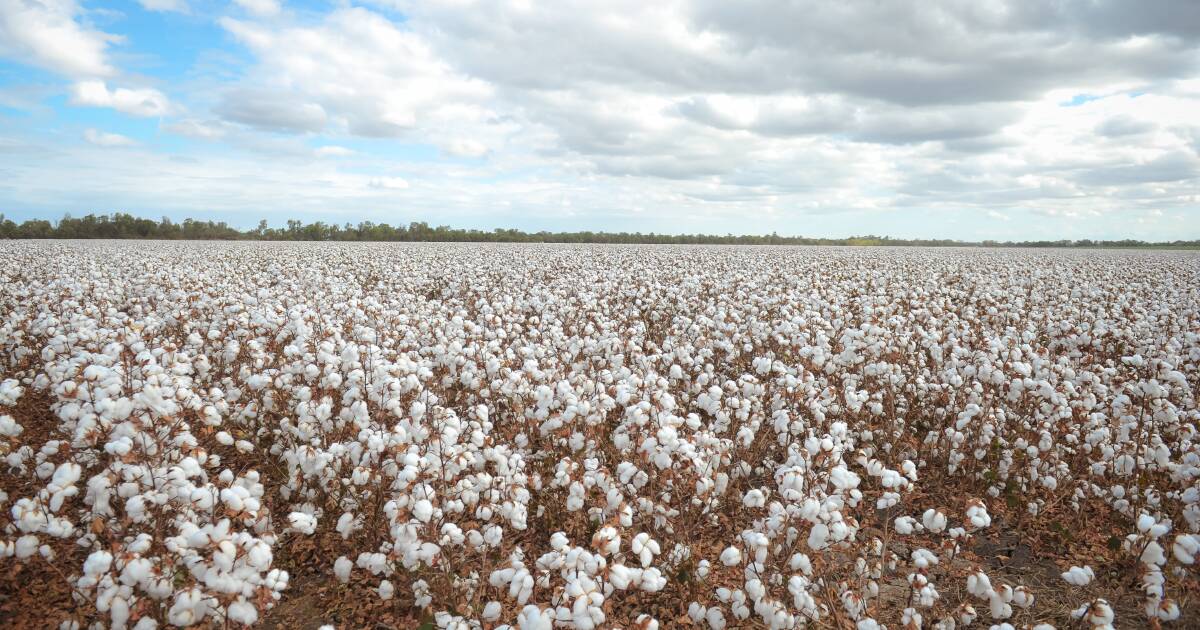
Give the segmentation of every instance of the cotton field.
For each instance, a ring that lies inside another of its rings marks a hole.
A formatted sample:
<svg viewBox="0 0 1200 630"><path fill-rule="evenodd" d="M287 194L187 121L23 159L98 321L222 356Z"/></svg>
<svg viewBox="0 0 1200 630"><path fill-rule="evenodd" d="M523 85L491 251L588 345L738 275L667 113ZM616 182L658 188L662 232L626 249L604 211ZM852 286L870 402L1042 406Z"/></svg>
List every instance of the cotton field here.
<svg viewBox="0 0 1200 630"><path fill-rule="evenodd" d="M1200 407L1200 255L1177 253L1006 250L195 243L0 242L0 596L0 623L8 627L117 628L291 626L520 629L931 628L1193 628L1200 624Z"/></svg>

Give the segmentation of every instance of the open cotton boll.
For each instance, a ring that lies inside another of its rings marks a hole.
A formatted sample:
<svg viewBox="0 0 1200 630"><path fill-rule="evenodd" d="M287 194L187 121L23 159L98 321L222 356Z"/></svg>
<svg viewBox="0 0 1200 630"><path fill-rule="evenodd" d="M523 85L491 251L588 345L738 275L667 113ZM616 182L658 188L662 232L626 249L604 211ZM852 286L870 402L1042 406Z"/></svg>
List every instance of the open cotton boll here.
<svg viewBox="0 0 1200 630"><path fill-rule="evenodd" d="M991 518L987 511L986 507L979 499L974 499L968 506L966 514L967 521L970 525L972 529L981 529L990 526L991 522Z"/></svg>
<svg viewBox="0 0 1200 630"><path fill-rule="evenodd" d="M523 608L518 618L518 628L521 630L553 630L553 624L554 618L552 612L548 610L544 610L532 605L528 605Z"/></svg>
<svg viewBox="0 0 1200 630"><path fill-rule="evenodd" d="M392 598L394 591L394 587L391 581L385 579L381 581L377 588L377 593L382 600L386 601Z"/></svg>
<svg viewBox="0 0 1200 630"><path fill-rule="evenodd" d="M227 612L230 620L249 626L255 624L258 619L258 612L254 605L242 599L239 599L229 605Z"/></svg>
<svg viewBox="0 0 1200 630"><path fill-rule="evenodd" d="M912 534L916 529L917 522L916 519L910 516L900 516L895 519L893 525L897 534L904 535Z"/></svg>
<svg viewBox="0 0 1200 630"><path fill-rule="evenodd" d="M947 517L939 511L935 509L929 509L924 512L922 516L922 522L925 529L932 533L936 534L945 531L947 524Z"/></svg>
<svg viewBox="0 0 1200 630"><path fill-rule="evenodd" d="M353 564L346 556L339 556L334 563L334 573L339 582L345 584L349 582L350 577L353 566Z"/></svg>
<svg viewBox="0 0 1200 630"><path fill-rule="evenodd" d="M433 512L433 507L431 502L426 499L420 499L414 503L412 510L413 516L419 521L423 523L427 523L431 520Z"/></svg>
<svg viewBox="0 0 1200 630"><path fill-rule="evenodd" d="M733 566L741 563L742 559L741 551L737 547L731 546L723 550L720 556L721 562L726 566Z"/></svg>
<svg viewBox="0 0 1200 630"><path fill-rule="evenodd" d="M643 533L638 533L631 542L631 550L639 559L643 567L648 567L652 561L655 555L660 554L660 548L657 542L650 538L649 534Z"/></svg>
<svg viewBox="0 0 1200 630"><path fill-rule="evenodd" d="M1091 582L1094 578L1094 573L1091 567L1086 565L1083 567L1073 566L1061 574L1062 579L1070 584L1077 586L1085 586Z"/></svg>
<svg viewBox="0 0 1200 630"><path fill-rule="evenodd" d="M1200 556L1200 536L1192 534L1178 534L1172 546L1172 553L1178 562L1185 565L1191 565L1195 563L1198 556Z"/></svg>
<svg viewBox="0 0 1200 630"><path fill-rule="evenodd" d="M301 512L293 512L288 515L288 519L292 529L304 534L309 535L314 534L317 524L317 520L315 516Z"/></svg>

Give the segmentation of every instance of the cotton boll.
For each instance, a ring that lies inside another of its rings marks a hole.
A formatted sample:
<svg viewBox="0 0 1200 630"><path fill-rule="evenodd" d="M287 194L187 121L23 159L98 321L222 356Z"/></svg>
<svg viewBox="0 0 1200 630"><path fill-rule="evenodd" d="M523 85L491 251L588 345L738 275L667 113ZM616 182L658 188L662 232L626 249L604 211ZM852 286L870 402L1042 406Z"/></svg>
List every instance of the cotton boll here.
<svg viewBox="0 0 1200 630"><path fill-rule="evenodd" d="M936 509L929 509L924 512L922 516L922 522L925 529L932 533L936 534L945 531L947 524L947 517Z"/></svg>
<svg viewBox="0 0 1200 630"><path fill-rule="evenodd" d="M394 589L393 584L387 579L381 581L377 588L377 592L380 598L385 601L389 600L393 597Z"/></svg>
<svg viewBox="0 0 1200 630"><path fill-rule="evenodd" d="M895 518L893 525L897 534L904 535L912 534L916 528L916 519L910 516L903 516Z"/></svg>
<svg viewBox="0 0 1200 630"><path fill-rule="evenodd" d="M747 508L759 508L764 506L766 502L766 497L762 491L756 488L750 490L744 495L742 503Z"/></svg>
<svg viewBox="0 0 1200 630"><path fill-rule="evenodd" d="M1176 536L1172 549L1172 553L1178 562L1185 565L1191 565L1195 563L1196 559L1200 553L1200 536L1192 534L1180 534Z"/></svg>
<svg viewBox="0 0 1200 630"><path fill-rule="evenodd" d="M112 554L106 551L96 551L91 553L85 561L83 568L84 575L97 578L108 572L113 560Z"/></svg>
<svg viewBox="0 0 1200 630"><path fill-rule="evenodd" d="M988 527L991 523L991 519L984 504L980 500L975 499L968 505L967 514L967 520L973 529L980 529Z"/></svg>
<svg viewBox="0 0 1200 630"><path fill-rule="evenodd" d="M721 554L720 559L725 566L733 566L741 563L742 559L741 551L737 547L731 546L725 549Z"/></svg>
<svg viewBox="0 0 1200 630"><path fill-rule="evenodd" d="M314 534L317 522L317 519L312 515L300 512L291 512L288 517L290 525L295 530L306 535Z"/></svg>
<svg viewBox="0 0 1200 630"><path fill-rule="evenodd" d="M229 605L227 613L230 620L249 626L253 625L258 620L258 612L254 605L244 600L240 599Z"/></svg>
<svg viewBox="0 0 1200 630"><path fill-rule="evenodd" d="M518 626L520 630L553 630L553 614L548 610L543 610L535 606L530 605L523 608L518 618Z"/></svg>
<svg viewBox="0 0 1200 630"><path fill-rule="evenodd" d="M351 572L354 564L345 556L339 556L334 563L334 573L339 582L345 584L349 582Z"/></svg>
<svg viewBox="0 0 1200 630"><path fill-rule="evenodd" d="M1077 587L1083 587L1092 582L1096 575L1092 570L1091 566L1079 566L1075 566L1063 572L1062 577L1064 581Z"/></svg>
<svg viewBox="0 0 1200 630"><path fill-rule="evenodd" d="M16 542L15 549L15 555L18 560L24 560L30 558L37 552L39 545L39 540L37 536L29 534L20 537Z"/></svg>
<svg viewBox="0 0 1200 630"><path fill-rule="evenodd" d="M640 533L636 535L631 543L631 550L639 559L643 567L648 567L652 561L654 556L660 553L660 548L657 542L650 538L648 534L644 533Z"/></svg>
<svg viewBox="0 0 1200 630"><path fill-rule="evenodd" d="M412 510L413 516L419 521L423 523L428 523L431 519L433 512L432 503L426 499L420 499L414 503Z"/></svg>

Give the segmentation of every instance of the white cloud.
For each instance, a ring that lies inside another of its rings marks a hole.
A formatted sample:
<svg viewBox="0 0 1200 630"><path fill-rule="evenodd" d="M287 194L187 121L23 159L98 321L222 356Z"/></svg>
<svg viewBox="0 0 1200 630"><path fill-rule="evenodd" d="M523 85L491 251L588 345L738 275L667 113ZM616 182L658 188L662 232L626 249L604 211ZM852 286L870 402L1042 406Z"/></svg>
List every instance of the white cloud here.
<svg viewBox="0 0 1200 630"><path fill-rule="evenodd" d="M84 137L88 142L94 145L104 147L116 147L131 146L137 143L133 139L119 134L104 132L91 128L85 130Z"/></svg>
<svg viewBox="0 0 1200 630"><path fill-rule="evenodd" d="M136 89L120 88L110 91L105 82L98 80L86 80L73 85L70 102L75 105L112 108L123 113L143 117L165 116L170 112L170 103L166 96L157 90L150 88L140 88Z"/></svg>
<svg viewBox="0 0 1200 630"><path fill-rule="evenodd" d="M227 125L219 121L207 121L188 118L175 121L163 127L169 132L189 137L208 140L214 140L227 136Z"/></svg>
<svg viewBox="0 0 1200 630"><path fill-rule="evenodd" d="M334 145L326 145L317 148L314 150L314 154L319 157L344 157L352 155L356 152L345 147Z"/></svg>
<svg viewBox="0 0 1200 630"><path fill-rule="evenodd" d="M190 13L190 8L186 0L138 0L139 4L145 9L149 11Z"/></svg>
<svg viewBox="0 0 1200 630"><path fill-rule="evenodd" d="M248 12L259 17L272 17L281 13L281 4L276 0L234 0L235 4L241 7Z"/></svg>
<svg viewBox="0 0 1200 630"><path fill-rule="evenodd" d="M488 151L487 145L476 140L461 138L452 139L445 143L445 151L451 155L459 157L464 157L477 158L486 155Z"/></svg>
<svg viewBox="0 0 1200 630"><path fill-rule="evenodd" d="M368 184L371 188L395 190L401 190L408 189L410 185L408 181L402 178L396 177L376 177L370 179Z"/></svg>
<svg viewBox="0 0 1200 630"><path fill-rule="evenodd" d="M113 75L115 71L106 58L106 49L109 44L122 41L121 37L103 32L81 24L77 18L84 12L74 0L0 0L0 56L11 58L71 77L101 77Z"/></svg>
<svg viewBox="0 0 1200 630"><path fill-rule="evenodd" d="M319 131L332 124L334 131L367 137L398 137L422 128L480 123L490 117L483 104L492 91L486 83L458 74L432 50L423 38L380 15L360 8L336 9L316 26L273 26L229 19L222 20L221 25L255 54L259 63L249 72L244 85L228 91L219 110L229 120L267 129L298 131Z"/></svg>
<svg viewBox="0 0 1200 630"><path fill-rule="evenodd" d="M164 123L167 132L207 140L251 161L265 154L292 167L254 178L268 203L294 206L301 191L332 203L321 191L335 190L353 200L404 199L406 206L469 216L483 208L598 227L630 219L726 231L769 224L792 232L832 217L965 216L990 229L1023 230L1028 217L1120 217L1160 208L1170 217L1200 205L1200 79L1195 79L1200 27L1188 22L1200 3L1159 0L1160 11L1137 12L1114 0L1065 0L1056 3L929 1L916 8L902 4L824 3L813 0L746 0L734 7L720 0L563 0L533 8L518 0L378 0L379 10L336 4L327 11L287 11L272 0L235 0L241 8L218 23L253 58L248 67L225 63L185 100L189 117ZM182 111L157 90L114 88L119 79L78 76L72 101L147 116ZM318 159L344 157L355 136L381 140L354 144L353 160ZM80 30L78 7L60 4ZM174 165L154 170L176 184ZM353 162L354 175L337 171Z"/></svg>

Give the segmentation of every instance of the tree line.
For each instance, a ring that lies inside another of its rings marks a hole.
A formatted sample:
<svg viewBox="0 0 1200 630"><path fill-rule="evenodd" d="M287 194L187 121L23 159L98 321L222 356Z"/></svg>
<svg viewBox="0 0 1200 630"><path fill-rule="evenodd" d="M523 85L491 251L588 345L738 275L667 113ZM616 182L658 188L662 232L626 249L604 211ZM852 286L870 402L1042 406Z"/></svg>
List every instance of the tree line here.
<svg viewBox="0 0 1200 630"><path fill-rule="evenodd" d="M976 242L942 239L900 239L883 236L855 236L847 238L810 238L801 236L761 235L659 234L655 233L578 231L572 232L527 231L497 228L491 231L440 226L432 227L424 222L412 222L405 226L368 222L339 225L319 221L310 223L289 219L284 227L270 227L264 219L253 229L240 230L224 222L202 221L189 218L177 223L166 217L158 221L122 213L90 214L81 218L67 216L56 222L32 218L19 224L0 215L0 239L124 239L213 240L438 242L589 243L630 244L683 244L905 246L1060 247L1109 248L1200 248L1200 240L1153 242L1130 239L1108 241L1082 240L1004 241L987 240Z"/></svg>

